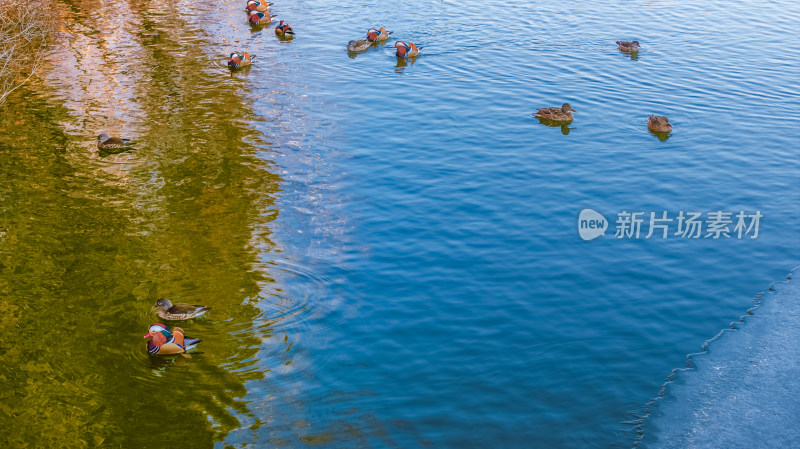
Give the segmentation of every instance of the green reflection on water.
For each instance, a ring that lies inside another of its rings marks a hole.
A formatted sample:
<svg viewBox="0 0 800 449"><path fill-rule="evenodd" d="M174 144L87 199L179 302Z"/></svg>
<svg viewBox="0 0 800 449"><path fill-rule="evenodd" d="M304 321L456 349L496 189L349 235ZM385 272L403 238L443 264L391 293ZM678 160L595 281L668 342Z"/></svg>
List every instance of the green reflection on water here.
<svg viewBox="0 0 800 449"><path fill-rule="evenodd" d="M218 72L182 37L169 38L174 19L137 11L146 31L159 31L157 40L143 31L135 88L122 94L140 110L135 151L101 158L93 145L104 117L79 115L41 85L33 84L15 93L0 112L0 326L0 441L6 447L70 447L168 445L205 448L240 426L238 416L247 413L245 381L262 378L269 369L256 357L260 342L271 334L255 303L265 283L273 282L257 266L259 253L271 247L267 225L276 215L264 212L273 205L279 179L264 162L254 156L257 133L247 126L250 112L223 82L213 81ZM163 296L213 307L208 320L180 323L188 335L204 339L192 358L153 358L146 354L143 334L156 317L149 311L156 299ZM102 104L109 90L85 87L86 104ZM186 57L174 59L174 49L180 49ZM89 70L104 70L103 60ZM75 73L63 73L66 84ZM75 22L86 13L77 11Z"/></svg>

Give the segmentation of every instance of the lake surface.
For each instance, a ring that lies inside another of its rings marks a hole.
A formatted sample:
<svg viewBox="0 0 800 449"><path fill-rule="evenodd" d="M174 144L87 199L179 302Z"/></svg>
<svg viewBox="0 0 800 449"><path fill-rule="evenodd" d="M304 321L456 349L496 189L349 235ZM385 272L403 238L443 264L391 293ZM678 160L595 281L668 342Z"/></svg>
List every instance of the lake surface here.
<svg viewBox="0 0 800 449"><path fill-rule="evenodd" d="M800 260L798 169L800 9L798 2L572 2L337 2L276 0L271 12L292 25L298 37L289 43L247 25L242 2L61 1L60 39L37 77L12 95L0 113L0 439L8 447L485 447L524 448L632 447L643 416L673 369L752 306L773 281L781 280ZM614 222L620 211L722 211L762 213L758 239L604 238L583 242L577 232L578 213L589 207ZM149 357L142 336L156 319L150 309L159 297L211 306L208 318L179 324L189 336L203 339L191 358ZM390 43L351 57L343 47L372 26L393 30ZM567 101L578 111L568 129L541 125L530 113ZM98 154L95 137L103 131L135 139L135 151L113 155ZM252 68L231 74L224 64L230 51L242 49L257 55ZM424 46L416 61L399 64L391 47L395 38ZM645 129L648 115L666 114L676 129L663 141ZM635 39L643 45L636 59L618 51L614 41Z"/></svg>

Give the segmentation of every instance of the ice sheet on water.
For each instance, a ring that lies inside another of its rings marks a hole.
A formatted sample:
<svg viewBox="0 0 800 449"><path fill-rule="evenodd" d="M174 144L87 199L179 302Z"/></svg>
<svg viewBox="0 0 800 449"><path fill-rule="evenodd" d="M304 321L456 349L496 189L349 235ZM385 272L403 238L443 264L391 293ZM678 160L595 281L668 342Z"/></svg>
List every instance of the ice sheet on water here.
<svg viewBox="0 0 800 449"><path fill-rule="evenodd" d="M655 448L800 448L800 280L789 280L774 285L763 298L759 307L733 330L726 331L709 343L706 352L690 358L693 369L679 370L672 381L665 386L663 397L657 399L650 407L651 413L643 424L643 435L638 447ZM790 278L800 274L797 268Z"/></svg>

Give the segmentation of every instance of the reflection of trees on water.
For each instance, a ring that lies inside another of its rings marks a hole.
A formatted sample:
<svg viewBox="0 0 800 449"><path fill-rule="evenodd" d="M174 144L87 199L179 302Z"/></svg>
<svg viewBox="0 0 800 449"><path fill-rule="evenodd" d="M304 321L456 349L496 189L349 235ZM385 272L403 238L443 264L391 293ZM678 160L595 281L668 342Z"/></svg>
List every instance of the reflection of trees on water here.
<svg viewBox="0 0 800 449"><path fill-rule="evenodd" d="M252 304L270 280L257 268L257 255L251 244L255 235L269 246L268 216L262 212L273 204L279 179L254 153L251 143L260 137L247 124L253 115L228 81L202 54L205 36L177 14L162 14L175 6L162 2L100 4L88 1L67 3L61 31L66 34L44 70L45 86L35 83L14 94L0 117L0 161L4 167L0 211L0 290L0 328L4 333L0 348L0 420L17 423L0 431L0 440L6 444L63 447L94 445L125 446L178 443L183 447L206 447L240 425L237 415L248 414L244 382L264 377L265 367L256 352L270 329L253 325L261 312ZM155 317L148 311L159 295L213 306L208 320L178 324L190 335L204 339L194 357L153 359L146 354L143 334ZM96 135L103 131L136 138L137 148L122 161L101 159L96 152Z"/></svg>

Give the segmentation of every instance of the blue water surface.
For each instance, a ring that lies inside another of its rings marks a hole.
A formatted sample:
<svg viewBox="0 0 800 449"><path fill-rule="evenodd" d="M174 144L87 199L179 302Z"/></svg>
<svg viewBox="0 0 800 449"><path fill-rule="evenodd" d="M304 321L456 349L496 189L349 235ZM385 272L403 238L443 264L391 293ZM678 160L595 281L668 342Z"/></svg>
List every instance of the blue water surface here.
<svg viewBox="0 0 800 449"><path fill-rule="evenodd" d="M635 424L672 369L752 305L756 295L795 266L798 258L797 148L800 65L797 34L790 31L800 16L800 6L791 2L491 2L412 2L343 3L307 1L275 7L299 32L292 45L270 47L269 61L254 67L249 78L268 77L295 95L309 95L296 100L298 145L284 145L276 159L288 171L277 232L300 263L337 280L328 285L326 312L304 324L301 361L315 375L296 392L317 427L346 429L358 422L372 447L628 447L635 441ZM577 236L577 215L584 208L596 209L613 222L618 211L760 211L763 215L758 239L616 239L611 235L586 243ZM425 46L416 61L400 68L389 45L349 58L342 45L376 24L387 26L395 37ZM529 115L537 108L565 103L579 110L568 134L540 124ZM668 115L676 130L662 142L644 126L650 113ZM639 39L643 47L636 60L616 50L615 40ZM269 118L274 105L256 102L253 107ZM244 431L230 435L231 443L248 440Z"/></svg>

